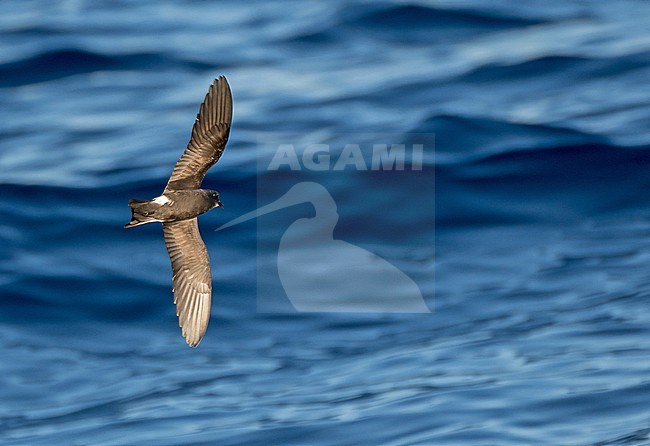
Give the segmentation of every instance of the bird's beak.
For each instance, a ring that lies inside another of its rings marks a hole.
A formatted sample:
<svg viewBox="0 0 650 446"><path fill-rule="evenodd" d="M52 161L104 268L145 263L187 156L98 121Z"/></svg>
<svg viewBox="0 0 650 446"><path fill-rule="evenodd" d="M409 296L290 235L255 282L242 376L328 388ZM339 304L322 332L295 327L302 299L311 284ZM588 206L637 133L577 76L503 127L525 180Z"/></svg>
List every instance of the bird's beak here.
<svg viewBox="0 0 650 446"><path fill-rule="evenodd" d="M221 207L223 210L224 206L223 203L219 201L217 203L217 207Z"/></svg>

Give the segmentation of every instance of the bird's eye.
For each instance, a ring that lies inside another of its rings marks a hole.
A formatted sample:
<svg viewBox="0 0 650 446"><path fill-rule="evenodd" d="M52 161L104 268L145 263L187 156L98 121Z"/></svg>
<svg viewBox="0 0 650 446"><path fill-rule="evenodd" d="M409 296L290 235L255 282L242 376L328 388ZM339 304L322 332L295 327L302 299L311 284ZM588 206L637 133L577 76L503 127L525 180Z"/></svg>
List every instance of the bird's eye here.
<svg viewBox="0 0 650 446"><path fill-rule="evenodd" d="M218 194L217 193L213 193L212 196L213 198L217 198L218 196Z"/></svg>

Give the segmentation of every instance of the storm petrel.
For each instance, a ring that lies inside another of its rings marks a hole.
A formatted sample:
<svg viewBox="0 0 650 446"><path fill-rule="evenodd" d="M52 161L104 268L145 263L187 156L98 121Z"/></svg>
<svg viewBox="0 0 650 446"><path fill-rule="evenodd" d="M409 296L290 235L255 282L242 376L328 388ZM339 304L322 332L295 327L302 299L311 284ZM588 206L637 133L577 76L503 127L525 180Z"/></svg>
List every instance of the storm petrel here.
<svg viewBox="0 0 650 446"><path fill-rule="evenodd" d="M162 194L150 200L129 200L132 215L131 221L123 227L129 228L152 222L162 222L165 242L170 259L173 273L173 293L182 334L190 347L196 347L206 332L210 315L212 285L211 272L208 253L198 228L197 216L221 205L218 192L199 188L207 171L219 160L228 141L232 118L232 98L230 88L225 77L221 76L213 82L199 110L187 148L175 165L170 178Z"/></svg>

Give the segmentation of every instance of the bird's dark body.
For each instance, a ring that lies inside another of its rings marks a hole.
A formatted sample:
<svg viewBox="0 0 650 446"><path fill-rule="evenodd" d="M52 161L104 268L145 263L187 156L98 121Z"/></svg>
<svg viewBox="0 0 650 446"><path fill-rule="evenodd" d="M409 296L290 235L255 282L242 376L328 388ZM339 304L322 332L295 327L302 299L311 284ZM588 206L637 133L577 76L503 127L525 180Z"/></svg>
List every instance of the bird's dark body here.
<svg viewBox="0 0 650 446"><path fill-rule="evenodd" d="M150 200L130 200L129 203L132 213L132 219L125 227L132 227L151 222L161 222L166 223L191 219L221 205L217 191L202 189L193 189L195 190L169 191L160 196Z"/></svg>

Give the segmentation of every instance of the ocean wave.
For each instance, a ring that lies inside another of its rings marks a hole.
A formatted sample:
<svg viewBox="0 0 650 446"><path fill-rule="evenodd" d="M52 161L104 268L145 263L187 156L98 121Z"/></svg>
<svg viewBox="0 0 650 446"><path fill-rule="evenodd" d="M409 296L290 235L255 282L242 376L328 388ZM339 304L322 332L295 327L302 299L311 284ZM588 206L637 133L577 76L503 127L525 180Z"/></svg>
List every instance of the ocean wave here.
<svg viewBox="0 0 650 446"><path fill-rule="evenodd" d="M370 7L355 5L344 7L337 15L318 30L303 31L282 40L282 42L324 46L342 42L351 33L356 33L363 30L372 32L374 36L388 36L392 39L398 39L404 42L422 43L423 39L428 39L435 35L437 41L445 40L485 32L495 32L501 30L529 26L544 23L545 19L538 19L502 14L493 11L466 9L447 9L417 4L385 4ZM393 34L400 31L399 35Z"/></svg>
<svg viewBox="0 0 650 446"><path fill-rule="evenodd" d="M650 186L650 146L632 148L607 145L586 144L581 145L513 150L458 164L436 166L436 221L439 228L469 225L475 225L565 222L608 213L616 210L640 208L646 206L647 198L637 192Z"/></svg>
<svg viewBox="0 0 650 446"><path fill-rule="evenodd" d="M532 150L563 145L591 144L599 144L606 143L607 139L599 135L595 135L564 127L544 124L532 124L511 122L483 117L443 114L431 114L412 129L411 133L418 134L432 135L431 142L431 147L437 155L439 164L462 163L501 153L524 150ZM418 136L412 136L414 142Z"/></svg>
<svg viewBox="0 0 650 446"><path fill-rule="evenodd" d="M187 69L201 71L215 68L214 65L194 60L185 60L159 53L102 54L97 52L78 49L55 49L0 65L0 87L12 87L59 79L75 75L100 71L139 70L146 70L168 69L175 66Z"/></svg>
<svg viewBox="0 0 650 446"><path fill-rule="evenodd" d="M597 58L587 56L555 55L544 56L511 64L496 64L488 63L476 68L453 81L486 83L503 82L522 80L538 82L540 77L546 77L544 85L548 86L548 77L554 75L561 76L561 82L565 84L582 79L593 79L601 77L609 77L623 74L635 70L647 68L647 61L650 56L650 52L641 52L613 57Z"/></svg>
<svg viewBox="0 0 650 446"><path fill-rule="evenodd" d="M545 21L528 17L509 16L491 11L466 9L445 9L416 4L386 4L375 8L361 7L350 7L343 10L343 16L348 18L343 21L348 25L382 28L387 27L414 28L425 28L433 30L467 28L474 30L485 29L498 29L527 26L544 22Z"/></svg>

